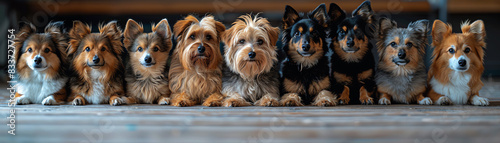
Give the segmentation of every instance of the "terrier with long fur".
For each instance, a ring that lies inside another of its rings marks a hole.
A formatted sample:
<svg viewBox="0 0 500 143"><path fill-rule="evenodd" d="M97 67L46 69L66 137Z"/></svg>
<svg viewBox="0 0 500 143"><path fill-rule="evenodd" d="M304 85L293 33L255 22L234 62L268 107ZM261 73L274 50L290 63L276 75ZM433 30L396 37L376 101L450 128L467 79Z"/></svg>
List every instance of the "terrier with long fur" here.
<svg viewBox="0 0 500 143"><path fill-rule="evenodd" d="M398 28L396 22L386 18L380 19L377 47L379 55L379 61L377 67L377 72L375 76L375 80L377 84L377 88L380 97L378 103L380 104L389 105L391 102L408 104L413 103L417 103L423 105L428 105L432 104L432 100L424 95L427 86L427 75L424 62L425 56L425 49L427 45L428 20L420 20L410 23L407 28Z"/></svg>
<svg viewBox="0 0 500 143"><path fill-rule="evenodd" d="M185 19L177 21L174 27L174 34L177 41L177 45L173 52L171 66L169 72L169 87L172 92L171 99L173 106L191 106L201 104L204 106L221 106L224 97L221 93L222 85L222 73L221 69L222 57L220 50L220 46L221 34L225 31L225 27L222 23L217 21L211 16L206 16L200 20L189 14Z"/></svg>
<svg viewBox="0 0 500 143"><path fill-rule="evenodd" d="M468 22L463 23L461 26L462 33L452 33L451 25L446 24L439 20L435 20L433 25L432 32L433 41L432 45L434 48L432 63L428 73L428 80L430 87L428 91L428 97L430 97L436 105L443 105L456 104L460 105L465 104L470 104L480 106L490 105L488 99L479 96L479 92L483 85L481 80L481 76L484 70L483 62L484 56L484 48L486 48L485 38L486 34L484 24L482 20L477 20L471 24Z"/></svg>
<svg viewBox="0 0 500 143"><path fill-rule="evenodd" d="M73 27L69 32L70 40L68 50L68 54L72 60L73 77L70 79L71 89L71 94L68 99L74 105L99 104L103 104L107 103L114 106L124 104L130 104L125 100L121 98L125 95L124 86L124 66L122 59L126 51L122 46L121 38L122 33L115 20L107 24L99 26L99 33L91 33L91 28L80 21L73 21Z"/></svg>
<svg viewBox="0 0 500 143"><path fill-rule="evenodd" d="M158 24L152 26L152 32L148 33L144 33L143 26L132 19L129 19L124 30L124 38L123 42L125 47L129 52L129 62L127 65L127 72L126 76L127 86L127 92L128 96L134 98L136 103L142 103L151 104L156 103L162 105L166 105L170 104L170 91L168 85L168 61L169 53L172 47L172 40L171 42L172 33L169 25L166 19L161 20Z"/></svg>
<svg viewBox="0 0 500 143"><path fill-rule="evenodd" d="M279 78L277 61L277 49L276 44L279 34L279 28L271 26L268 21L264 18L256 16L253 19L251 15L242 15L234 22L232 27L226 31L223 36L223 40L226 45L224 49L225 68L223 70L223 85L222 94L226 97L223 106L227 107L248 106L253 104L259 106L279 106Z"/></svg>
<svg viewBox="0 0 500 143"><path fill-rule="evenodd" d="M286 54L286 58L281 63L281 87L282 95L280 103L284 106L301 106L311 104L317 106L333 106L337 104L336 96L330 91L331 87L329 72L329 62L326 54L328 51L327 37L326 33L328 17L326 12L326 8L325 4L321 4L314 10L308 14L298 13L291 6L286 6L283 18L283 26L282 41L284 45L282 50Z"/></svg>
<svg viewBox="0 0 500 143"><path fill-rule="evenodd" d="M68 63L65 49L67 46L67 38L62 27L64 22L50 22L45 28L44 33L36 33L36 28L33 24L22 22L20 26L19 32L14 40L16 65L17 72L16 77L18 82L16 86L17 91L14 103L18 105L31 103L47 105L55 105L64 103L67 96L67 85L68 79L67 71Z"/></svg>

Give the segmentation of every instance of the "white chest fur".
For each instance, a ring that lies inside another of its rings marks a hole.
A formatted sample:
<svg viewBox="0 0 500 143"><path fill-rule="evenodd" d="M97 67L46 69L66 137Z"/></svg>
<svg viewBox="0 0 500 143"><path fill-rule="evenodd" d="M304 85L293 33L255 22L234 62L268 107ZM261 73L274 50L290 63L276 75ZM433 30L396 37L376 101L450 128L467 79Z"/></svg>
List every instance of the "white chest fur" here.
<svg viewBox="0 0 500 143"><path fill-rule="evenodd" d="M98 70L93 70L90 72L90 76L92 79L92 90L89 95L84 96L87 102L91 104L95 104L108 103L109 97L105 95L106 88L106 84L108 83L103 83L98 79L103 76L101 74Z"/></svg>
<svg viewBox="0 0 500 143"><path fill-rule="evenodd" d="M32 103L39 104L43 101L44 98L57 92L63 88L68 80L68 78L62 78L55 80L45 80L45 76L37 71L33 71L33 72L30 78L25 80L21 80L18 85L17 92L23 95L24 97L29 99Z"/></svg>
<svg viewBox="0 0 500 143"><path fill-rule="evenodd" d="M449 76L450 80L448 84L441 83L433 77L430 82L431 85L434 91L442 95L444 95L448 97L452 100L453 104L457 104L459 105L463 104L467 104L468 98L467 94L469 93L470 89L468 85L469 82L471 78L471 75L466 73L458 72L452 72Z"/></svg>

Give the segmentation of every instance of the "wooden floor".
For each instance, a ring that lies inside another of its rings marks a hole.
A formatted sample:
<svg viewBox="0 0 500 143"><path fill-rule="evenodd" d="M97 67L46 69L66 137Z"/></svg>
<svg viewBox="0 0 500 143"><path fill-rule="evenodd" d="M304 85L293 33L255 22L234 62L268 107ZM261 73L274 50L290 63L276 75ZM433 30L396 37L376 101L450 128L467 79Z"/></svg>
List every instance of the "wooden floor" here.
<svg viewBox="0 0 500 143"><path fill-rule="evenodd" d="M486 107L468 106L440 106L394 105L387 106L377 105L351 105L321 108L317 107L250 107L228 108L220 107L212 108L199 106L193 107L178 107L151 105L132 105L113 107L106 105L73 106L69 105L52 106L32 105L21 105L15 107L16 135L7 134L7 126L10 107L4 102L0 105L0 119L4 125L0 126L0 142L75 142L79 143L96 142L224 142L232 143L239 142L350 142L389 142L442 143L499 142L500 137L500 82L486 82L481 94L491 99L491 105ZM8 96L0 96L1 101L6 101ZM0 95L7 95L6 91L1 91Z"/></svg>

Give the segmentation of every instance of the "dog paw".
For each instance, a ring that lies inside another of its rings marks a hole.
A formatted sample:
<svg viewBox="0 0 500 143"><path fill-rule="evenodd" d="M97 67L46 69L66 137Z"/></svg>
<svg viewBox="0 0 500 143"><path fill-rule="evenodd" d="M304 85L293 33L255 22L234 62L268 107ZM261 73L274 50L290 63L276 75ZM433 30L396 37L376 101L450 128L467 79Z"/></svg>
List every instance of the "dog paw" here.
<svg viewBox="0 0 500 143"><path fill-rule="evenodd" d="M124 101L120 98L114 98L116 99L111 99L109 103L110 105L114 106L118 106L124 104Z"/></svg>
<svg viewBox="0 0 500 143"><path fill-rule="evenodd" d="M158 101L158 105L169 105L171 101L170 102L170 98L166 97L160 97L160 99Z"/></svg>
<svg viewBox="0 0 500 143"><path fill-rule="evenodd" d="M76 98L72 101L72 105L78 106L79 105L85 105L85 100L83 98L79 97Z"/></svg>
<svg viewBox="0 0 500 143"><path fill-rule="evenodd" d="M194 102L190 100L186 99L181 99L183 100L179 100L173 103L172 102L172 106L182 107L193 106L194 104Z"/></svg>
<svg viewBox="0 0 500 143"><path fill-rule="evenodd" d="M261 106L272 107L279 106L279 104L278 100L269 96L263 96L260 100L256 101L255 104L257 106Z"/></svg>
<svg viewBox="0 0 500 143"><path fill-rule="evenodd" d="M49 95L49 96L45 98L42 102L42 105L57 105L58 104L52 95Z"/></svg>
<svg viewBox="0 0 500 143"><path fill-rule="evenodd" d="M321 98L316 100L313 104L315 106L320 106L324 107L331 106L335 106L337 105L337 101L333 99L327 97L323 97Z"/></svg>
<svg viewBox="0 0 500 143"><path fill-rule="evenodd" d="M428 97L425 97L425 98L417 102L421 105L432 105L433 104L432 100Z"/></svg>
<svg viewBox="0 0 500 143"><path fill-rule="evenodd" d="M372 105L374 103L373 98L369 97L361 99L360 100L361 104L364 105Z"/></svg>
<svg viewBox="0 0 500 143"><path fill-rule="evenodd" d="M300 96L296 93L289 93L289 95L284 98L286 99L282 99L280 102L281 105L284 106L305 106L301 103L301 99Z"/></svg>
<svg viewBox="0 0 500 143"><path fill-rule="evenodd" d="M251 106L251 103L248 102L242 98L229 98L225 100L223 104L224 107L236 107Z"/></svg>
<svg viewBox="0 0 500 143"><path fill-rule="evenodd" d="M19 97L17 97L16 100L15 104L18 105L23 105L30 104L30 102L28 98L23 96Z"/></svg>
<svg viewBox="0 0 500 143"><path fill-rule="evenodd" d="M489 100L487 98L481 97L477 95L476 95L472 98L472 102L470 102L474 105L479 106L485 106L489 105Z"/></svg>
<svg viewBox="0 0 500 143"><path fill-rule="evenodd" d="M443 96L439 98L435 103L437 105L452 105L452 102L450 98L445 96Z"/></svg>
<svg viewBox="0 0 500 143"><path fill-rule="evenodd" d="M390 105L391 103L391 102L388 98L384 97L383 97L379 99L378 104L381 105Z"/></svg>
<svg viewBox="0 0 500 143"><path fill-rule="evenodd" d="M222 105L222 101L221 100L217 100L213 99L215 100L207 100L202 104L203 106L212 107L218 107Z"/></svg>
<svg viewBox="0 0 500 143"><path fill-rule="evenodd" d="M339 104L344 105L350 104L349 103L350 99L348 98L340 98L338 99L339 103Z"/></svg>

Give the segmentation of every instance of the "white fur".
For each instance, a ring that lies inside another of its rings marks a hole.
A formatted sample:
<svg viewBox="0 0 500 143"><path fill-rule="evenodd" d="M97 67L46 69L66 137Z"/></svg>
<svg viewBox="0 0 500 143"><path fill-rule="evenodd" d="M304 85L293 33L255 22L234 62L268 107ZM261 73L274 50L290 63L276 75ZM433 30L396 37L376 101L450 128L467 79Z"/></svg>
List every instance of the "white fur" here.
<svg viewBox="0 0 500 143"><path fill-rule="evenodd" d="M449 59L448 64L449 62L449 67L454 70L457 71L467 71L469 69L470 65L470 60L467 56L463 55L457 58L453 56L453 57ZM465 60L467 62L466 67L466 69L464 70L458 70L459 66L460 67L458 63L459 60Z"/></svg>
<svg viewBox="0 0 500 143"><path fill-rule="evenodd" d="M485 106L489 105L489 103L488 99L483 97L479 97L478 95L474 95L472 98L471 104L478 106Z"/></svg>
<svg viewBox="0 0 500 143"><path fill-rule="evenodd" d="M444 95L449 98L453 103L454 104L462 105L463 104L467 104L468 98L467 94L469 93L470 89L468 85L469 82L471 78L471 75L467 73L456 71L454 71L448 75L450 80L448 83L441 83L433 77L430 82L434 91L439 94ZM436 104L442 104L437 102L436 102Z"/></svg>
<svg viewBox="0 0 500 143"><path fill-rule="evenodd" d="M92 79L93 84L92 85L92 91L89 93L92 95L88 95L84 96L84 97L88 103L93 104L95 104L108 103L109 99L106 95L105 97L105 88L106 84L100 83L102 82L98 79L102 76L102 73L97 70L94 70L94 69L90 72L90 76Z"/></svg>
<svg viewBox="0 0 500 143"><path fill-rule="evenodd" d="M42 61L41 64L42 68L36 68L34 67L35 65L34 59L33 58L32 60L30 56L26 56L28 57L24 60L26 61L28 66L34 71L43 71L48 68L47 62L46 61L44 57L40 55L36 55L35 58L38 57L40 57Z"/></svg>
<svg viewBox="0 0 500 143"><path fill-rule="evenodd" d="M433 104L432 100L428 97L426 97L420 101L417 102L421 105L432 105Z"/></svg>
<svg viewBox="0 0 500 143"><path fill-rule="evenodd" d="M44 79L46 78L44 74L37 71L32 71L32 76L31 74L30 78L21 80L17 86L17 92L22 95L20 99L18 99L18 102L28 104L26 103L30 103L41 104L44 99L50 95L51 95L57 92L63 88L68 80L68 78L62 78L54 80L48 80Z"/></svg>
<svg viewBox="0 0 500 143"><path fill-rule="evenodd" d="M377 104L384 105L390 105L391 103L392 102L388 99L384 97L383 97L379 99L379 103Z"/></svg>
<svg viewBox="0 0 500 143"><path fill-rule="evenodd" d="M51 95L47 97L42 101L42 105L54 105L58 104L54 98L53 95Z"/></svg>

